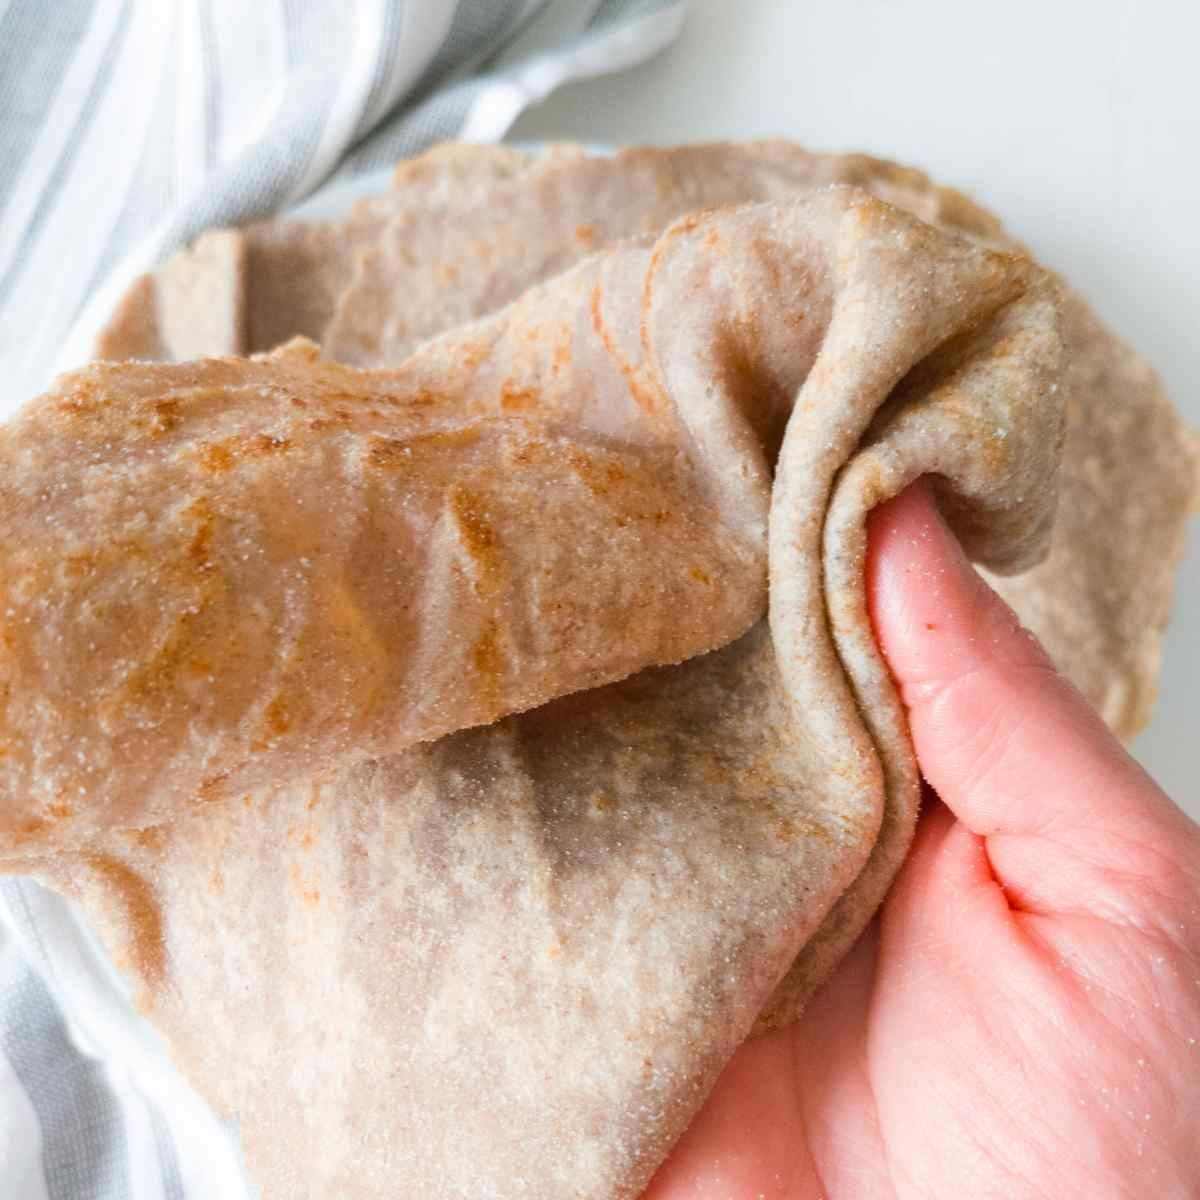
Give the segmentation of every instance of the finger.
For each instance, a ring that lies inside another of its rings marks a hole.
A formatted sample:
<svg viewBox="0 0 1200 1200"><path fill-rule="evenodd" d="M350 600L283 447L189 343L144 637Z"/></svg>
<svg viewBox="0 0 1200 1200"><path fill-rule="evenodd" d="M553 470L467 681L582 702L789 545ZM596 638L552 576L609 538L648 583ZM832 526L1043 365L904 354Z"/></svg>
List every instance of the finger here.
<svg viewBox="0 0 1200 1200"><path fill-rule="evenodd" d="M1125 752L1076 690L1055 671L1042 648L971 566L937 512L928 485L919 483L871 515L867 579L869 607L880 645L902 693L923 775L969 830L986 838L990 864L1016 904L1037 909L1076 904L1101 876L1107 884L1097 902L1112 903L1114 883L1133 876L1153 882L1178 862L1171 843L1194 838L1194 827Z"/></svg>

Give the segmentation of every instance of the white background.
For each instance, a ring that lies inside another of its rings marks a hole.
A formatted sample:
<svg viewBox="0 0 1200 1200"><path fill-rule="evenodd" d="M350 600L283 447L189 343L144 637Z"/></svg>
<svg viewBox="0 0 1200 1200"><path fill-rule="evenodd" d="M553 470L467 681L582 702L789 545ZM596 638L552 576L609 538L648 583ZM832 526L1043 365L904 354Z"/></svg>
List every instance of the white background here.
<svg viewBox="0 0 1200 1200"><path fill-rule="evenodd" d="M570 86L521 119L511 136L530 140L564 138L610 143L655 143L783 135L816 149L861 150L924 168L940 181L965 189L1000 215L1043 261L1065 273L1114 327L1153 361L1188 420L1200 427L1200 5L1188 0L1008 0L1001 7L951 0L694 0L681 41L663 58L619 77ZM1156 716L1135 750L1177 800L1200 818L1200 522L1195 522L1178 591Z"/></svg>

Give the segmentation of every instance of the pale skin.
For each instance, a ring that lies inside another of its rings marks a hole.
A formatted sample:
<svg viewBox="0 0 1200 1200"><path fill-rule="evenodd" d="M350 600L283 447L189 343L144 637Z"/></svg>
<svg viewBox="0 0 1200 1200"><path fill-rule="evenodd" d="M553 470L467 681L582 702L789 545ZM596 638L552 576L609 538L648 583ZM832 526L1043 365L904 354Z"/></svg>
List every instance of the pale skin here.
<svg viewBox="0 0 1200 1200"><path fill-rule="evenodd" d="M907 709L920 766L931 789L913 850L877 920L796 1025L743 1046L644 1200L1048 1200L1066 1198L1192 1200L1200 1195L1200 830L1134 763L1007 608L970 568L933 507L927 485L919 484L872 515L867 592L875 631Z"/></svg>

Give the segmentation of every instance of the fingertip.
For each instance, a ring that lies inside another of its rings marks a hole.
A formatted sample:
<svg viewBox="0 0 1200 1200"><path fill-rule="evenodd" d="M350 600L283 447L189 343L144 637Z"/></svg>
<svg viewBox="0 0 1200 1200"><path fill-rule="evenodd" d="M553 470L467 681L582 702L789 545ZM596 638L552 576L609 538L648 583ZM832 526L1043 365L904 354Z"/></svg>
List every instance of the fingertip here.
<svg viewBox="0 0 1200 1200"><path fill-rule="evenodd" d="M881 648L908 711L910 728L922 773L954 813L974 834L1041 834L1053 829L1131 828L1147 817L1161 824L1170 802L1144 777L1077 691L1056 672L1048 657L1008 607L973 568L939 514L929 484L920 481L870 515L867 567L868 607Z"/></svg>
<svg viewBox="0 0 1200 1200"><path fill-rule="evenodd" d="M870 514L867 576L868 608L884 655L909 703L919 700L923 685L937 686L975 668L983 654L1029 665L1051 666L1039 644L1020 624L1015 615L976 572L940 514L928 482L922 479Z"/></svg>

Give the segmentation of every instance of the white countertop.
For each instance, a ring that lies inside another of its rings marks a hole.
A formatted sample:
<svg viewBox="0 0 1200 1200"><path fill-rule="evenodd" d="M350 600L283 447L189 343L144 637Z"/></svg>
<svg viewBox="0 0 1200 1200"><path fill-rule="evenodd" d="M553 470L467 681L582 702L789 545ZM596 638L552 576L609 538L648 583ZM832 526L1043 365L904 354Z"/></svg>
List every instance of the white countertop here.
<svg viewBox="0 0 1200 1200"><path fill-rule="evenodd" d="M514 138L656 143L782 135L819 149L856 149L923 167L940 181L962 188L992 209L1048 264L1062 271L1161 372L1178 406L1200 427L1200 224L1196 217L1200 182L1200 6L1178 0L1015 0L996 7L937 0L694 0L681 41L662 59L621 76L570 86L520 120ZM1159 708L1135 749L1156 776L1195 817L1200 813L1200 520L1194 524L1167 643Z"/></svg>

